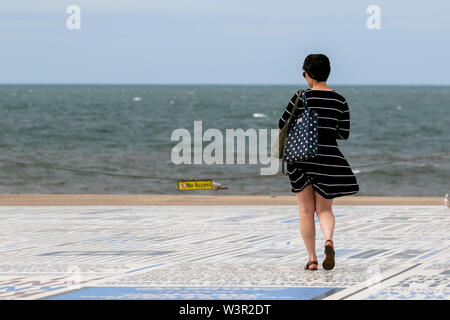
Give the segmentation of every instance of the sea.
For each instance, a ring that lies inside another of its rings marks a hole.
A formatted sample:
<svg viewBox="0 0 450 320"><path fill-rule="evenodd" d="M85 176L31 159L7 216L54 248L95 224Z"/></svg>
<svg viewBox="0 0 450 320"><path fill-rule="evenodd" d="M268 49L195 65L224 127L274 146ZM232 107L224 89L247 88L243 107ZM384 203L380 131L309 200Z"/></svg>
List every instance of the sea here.
<svg viewBox="0 0 450 320"><path fill-rule="evenodd" d="M277 128L279 119L290 98L302 85L0 85L0 193L103 194L211 194L212 190L197 190L179 191L177 182L181 180L212 180L228 188L217 193L227 195L292 195L288 178L279 172L273 175L261 175L262 163L174 163L173 150L181 141L171 141L174 131L179 129L194 136L194 121L201 121L203 133L210 128L224 135L227 129L254 129L258 132ZM443 196L450 191L450 86L333 86L334 90L346 97L350 108L351 128L349 140L338 140L339 148L350 164L360 186L359 196ZM203 141L203 149L210 143ZM245 152L252 152L249 144ZM266 150L270 152L270 140Z"/></svg>

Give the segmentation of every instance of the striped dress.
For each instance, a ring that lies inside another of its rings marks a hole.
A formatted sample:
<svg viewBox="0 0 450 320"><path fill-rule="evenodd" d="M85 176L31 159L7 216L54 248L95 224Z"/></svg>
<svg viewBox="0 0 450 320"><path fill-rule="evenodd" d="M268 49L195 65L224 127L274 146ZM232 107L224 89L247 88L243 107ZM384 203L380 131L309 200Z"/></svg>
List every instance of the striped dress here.
<svg viewBox="0 0 450 320"><path fill-rule="evenodd" d="M337 139L344 140L348 139L350 131L350 114L348 105L344 97L334 91L315 90L307 89L305 93L309 108L316 111L318 115L318 156L306 161L291 163L287 163L287 172L292 187L291 191L295 193L302 191L309 184L324 198L329 199L354 194L360 190L355 176L349 164L339 149L337 143ZM279 129L283 127L292 112L297 95L296 92L288 104L282 116L279 121ZM296 118L303 113L302 100L300 98L295 115Z"/></svg>

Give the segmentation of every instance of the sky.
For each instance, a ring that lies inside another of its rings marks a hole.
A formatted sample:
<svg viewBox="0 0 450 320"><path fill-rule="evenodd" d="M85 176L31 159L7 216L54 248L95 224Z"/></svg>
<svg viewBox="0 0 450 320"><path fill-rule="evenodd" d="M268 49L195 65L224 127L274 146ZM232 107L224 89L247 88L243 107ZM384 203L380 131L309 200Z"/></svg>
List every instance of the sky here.
<svg viewBox="0 0 450 320"><path fill-rule="evenodd" d="M299 1L287 0L160 0L30 0L12 1L0 0L0 83L149 84L295 84L302 81L301 69L304 58L311 53L324 53L330 58L332 70L328 83L339 85L450 85L450 0L421 1L413 0L380 1L348 0ZM78 5L81 13L79 30L67 29L66 22L70 15L66 11L70 5ZM380 29L369 30L366 23L370 15L366 11L371 4L380 7Z"/></svg>

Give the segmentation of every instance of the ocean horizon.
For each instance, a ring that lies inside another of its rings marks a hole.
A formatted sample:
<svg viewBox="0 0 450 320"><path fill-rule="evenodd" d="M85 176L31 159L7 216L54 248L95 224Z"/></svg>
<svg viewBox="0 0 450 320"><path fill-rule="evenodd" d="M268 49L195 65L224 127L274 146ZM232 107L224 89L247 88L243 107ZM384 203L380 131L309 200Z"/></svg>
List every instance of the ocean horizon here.
<svg viewBox="0 0 450 320"><path fill-rule="evenodd" d="M178 194L177 181L191 179L212 179L230 188L219 194L278 195L291 195L288 178L278 174L274 176L260 176L260 165L205 165L175 165L171 160L171 150L178 143L171 141L171 132L182 127L192 133L194 121L202 121L203 129L215 128L221 131L232 128L276 129L282 112L295 91L306 86L287 84L0 84L1 133L0 138L0 193L71 193ZM442 196L449 192L450 182L450 130L448 110L450 102L450 85L329 85L346 98L350 107L351 129L349 140L338 140L339 147L356 174L362 196ZM204 194L210 191L185 191L184 194Z"/></svg>

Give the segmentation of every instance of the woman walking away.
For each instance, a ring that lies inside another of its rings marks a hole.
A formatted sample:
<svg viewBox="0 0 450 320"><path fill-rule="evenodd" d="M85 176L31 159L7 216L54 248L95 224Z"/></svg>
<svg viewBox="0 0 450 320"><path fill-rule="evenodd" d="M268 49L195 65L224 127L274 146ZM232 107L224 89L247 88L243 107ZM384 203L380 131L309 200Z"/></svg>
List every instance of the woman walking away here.
<svg viewBox="0 0 450 320"><path fill-rule="evenodd" d="M318 120L318 136L317 145L318 155L306 161L294 162L287 162L287 173L291 184L292 190L297 196L300 212L300 230L309 258L304 270L317 270L318 264L315 248L315 240L316 234L315 229L314 214L317 214L322 231L325 237L325 256L322 265L325 270L332 270L335 265L335 255L333 237L335 221L332 209L333 198L339 197L357 193L359 188L356 178L346 159L339 149L336 140L347 140L350 132L350 114L348 105L345 98L329 87L326 82L331 71L329 59L324 54L311 54L306 57L303 66L303 75L309 87L305 92L306 101L309 108L317 112ZM299 91L290 100L279 122L280 130L286 124L293 110ZM292 118L297 119L305 110L302 106L303 100L299 98L297 108Z"/></svg>

